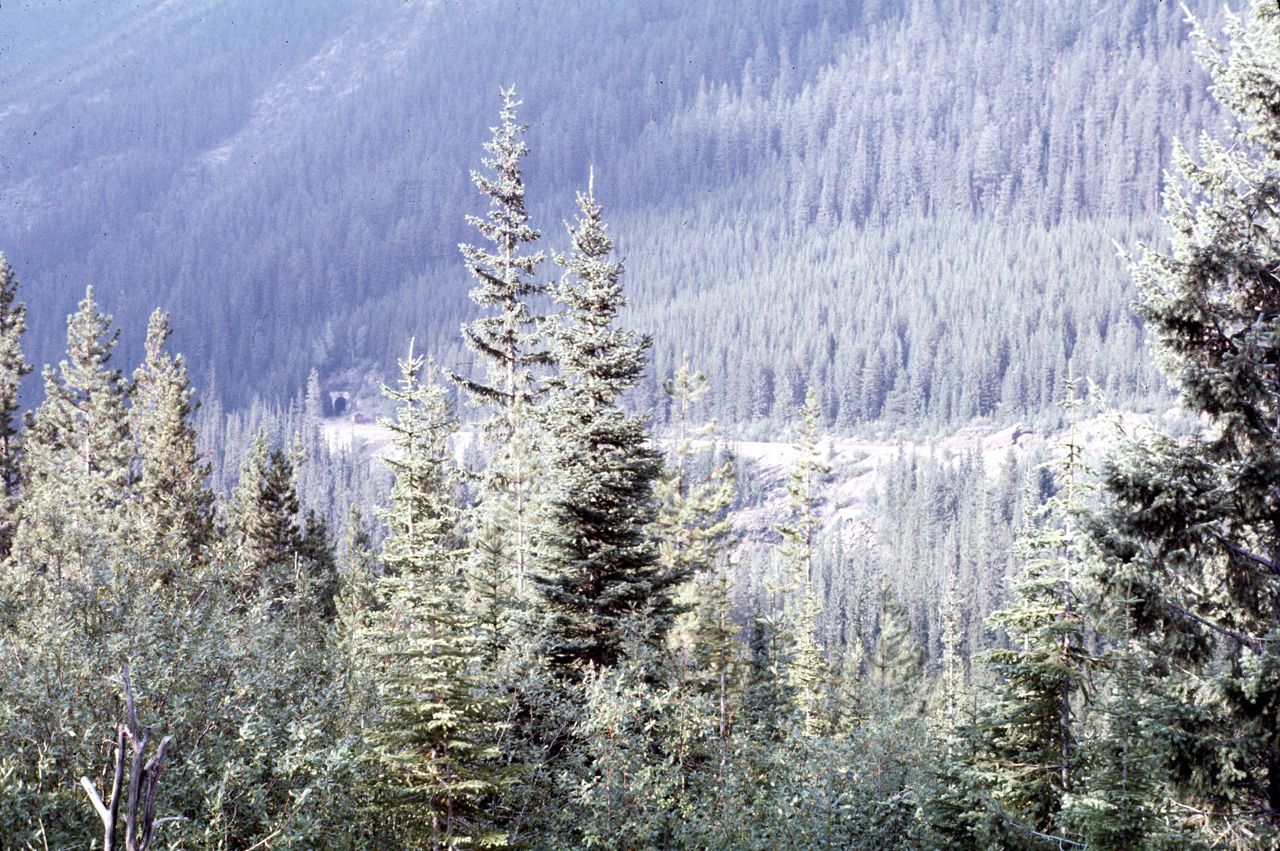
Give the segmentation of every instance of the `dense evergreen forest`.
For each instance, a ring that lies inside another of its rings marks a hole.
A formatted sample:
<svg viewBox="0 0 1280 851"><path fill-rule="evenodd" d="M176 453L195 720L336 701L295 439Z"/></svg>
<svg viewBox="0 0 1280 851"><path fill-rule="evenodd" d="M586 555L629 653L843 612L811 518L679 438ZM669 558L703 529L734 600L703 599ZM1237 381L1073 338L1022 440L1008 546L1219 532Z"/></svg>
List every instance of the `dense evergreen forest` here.
<svg viewBox="0 0 1280 851"><path fill-rule="evenodd" d="M88 60L42 61L61 30L84 28L77 3L4 14L30 27L6 48L4 238L0 278L0 848L396 849L402 848L1004 850L1280 849L1280 31L1280 7L1269 1L1192 26L1164 4L814 3L557 10L497 2L257 8L231 2L102 11ZM1062 427L1047 459L903 447L884 467L869 511L827 523L834 432L918 430L1018 415ZM397 365L379 390L391 447L372 468L324 436L332 389L372 381ZM734 522L770 499L762 474L723 440L724 429L784 434L792 443L777 515L764 531ZM1167 402L1169 385L1184 411L1161 431L1119 415L1105 451L1087 450L1081 424L1108 400L1132 408ZM226 75L218 59L265 26L278 37ZM447 135L417 123L424 98L458 121ZM151 73L182 64L148 91L101 81ZM60 353L38 335L59 309L67 313ZM468 118L467 93L486 87L487 118ZM564 101L519 98L553 77ZM193 25L222 34L184 55Z"/></svg>
<svg viewBox="0 0 1280 851"><path fill-rule="evenodd" d="M1135 0L1108 3L769 0L747 3L464 2L220 3L101 9L93 3L17 4L0 17L5 56L0 85L0 241L33 292L28 347L38 363L59 358L62 324L89 283L125 330L121 351L140 358L146 318L157 305L171 313L176 342L204 389L231 409L289 403L315 368L324 384L390 381L407 338L452 370L483 369L456 333L471 311L455 248L470 236L462 216L498 89L518 82L534 144L528 164L532 222L552 248L591 165L633 274L628 320L654 333L653 367L636 389L636 404L668 422L662 387L686 355L711 378L711 411L720 419L783 433L813 386L827 427L934 430L976 417L1052 417L1068 367L1095 380L1118 405L1166 398L1128 305L1135 295L1113 246L1151 237L1172 146L1220 123L1176 4ZM1195 2L1193 12L1221 17L1217 4Z"/></svg>

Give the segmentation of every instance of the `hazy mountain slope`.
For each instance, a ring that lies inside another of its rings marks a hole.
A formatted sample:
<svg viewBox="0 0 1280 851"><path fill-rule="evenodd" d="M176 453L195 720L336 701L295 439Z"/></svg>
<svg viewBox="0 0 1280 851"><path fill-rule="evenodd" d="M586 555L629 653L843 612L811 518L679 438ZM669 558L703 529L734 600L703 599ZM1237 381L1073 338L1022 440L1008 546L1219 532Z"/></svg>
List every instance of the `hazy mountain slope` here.
<svg viewBox="0 0 1280 851"><path fill-rule="evenodd" d="M158 304L174 311L175 343L230 403L295 391L311 367L388 369L413 334L449 363L466 363L456 330L471 309L456 243L473 238L462 218L484 208L467 179L496 116L499 85L517 84L530 130L529 197L548 249L564 247L560 224L594 164L597 192L630 263L634 318L657 339L656 373L641 401L657 400L657 384L684 350L717 378L722 418L782 418L810 380L821 386L828 415L845 425L1042 409L1070 357L1126 398L1145 392L1124 274L1109 241L1147 229L1172 137L1193 138L1209 113L1203 84L1169 4L935 3L656 3L471 3L251 4L222 0L113 11L85 1L0 14L0 40L10 44L0 88L0 245L18 268L32 312L28 348L42 362L60 357L63 318L90 281L126 331L125 356L136 355L146 314Z"/></svg>

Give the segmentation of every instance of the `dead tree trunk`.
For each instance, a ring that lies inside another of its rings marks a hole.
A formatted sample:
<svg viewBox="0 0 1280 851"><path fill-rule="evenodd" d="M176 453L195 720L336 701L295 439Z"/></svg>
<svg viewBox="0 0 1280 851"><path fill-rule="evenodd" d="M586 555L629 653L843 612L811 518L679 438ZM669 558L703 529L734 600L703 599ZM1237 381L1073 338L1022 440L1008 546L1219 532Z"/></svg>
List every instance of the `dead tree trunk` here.
<svg viewBox="0 0 1280 851"><path fill-rule="evenodd" d="M153 818L159 776L172 736L165 736L150 759L144 765L143 758L152 733L150 725L140 732L138 727L136 707L131 687L128 663L121 669L126 707L126 722L117 725L114 755L114 774L109 803L105 804L89 778L83 776L80 781L103 822L104 834L104 851L118 851L116 842L123 782L126 765L125 742L130 744L129 786L124 816L125 834L125 851L149 851L154 827L169 821L182 821L182 817L157 819Z"/></svg>

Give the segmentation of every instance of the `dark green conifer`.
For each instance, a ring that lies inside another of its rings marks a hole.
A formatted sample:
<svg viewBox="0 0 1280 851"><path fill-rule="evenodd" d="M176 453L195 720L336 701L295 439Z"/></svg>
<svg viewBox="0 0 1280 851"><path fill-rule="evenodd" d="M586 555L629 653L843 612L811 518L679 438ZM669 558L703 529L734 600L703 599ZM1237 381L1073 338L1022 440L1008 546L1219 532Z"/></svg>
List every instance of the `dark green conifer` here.
<svg viewBox="0 0 1280 851"><path fill-rule="evenodd" d="M998 677L991 702L981 709L968 735L979 744L978 764L993 794L1019 823L1062 837L1071 830L1063 816L1065 798L1081 783L1079 715L1088 671L1094 659L1085 647L1087 626L1080 611L1080 554L1072 517L1082 506L1080 449L1073 426L1060 465L1060 491L1046 504L1042 528L1028 533L1021 546L1025 569L1013 603L990 617L989 622L1007 632L1009 648L988 651L980 657ZM1068 405L1074 413L1074 393Z"/></svg>
<svg viewBox="0 0 1280 851"><path fill-rule="evenodd" d="M622 264L609 258L614 246L590 191L578 197L581 213L570 233L573 251L555 260L566 271L552 294L563 310L549 332L561 374L548 381L551 390L540 417L546 442L546 488L538 518L533 579L548 618L546 656L562 670L613 666L622 650L619 626L628 615L648 614L654 643L661 643L679 609L672 600L674 590L689 577L688 569L663 570L648 528L657 514L653 491L661 470L660 456L652 446L646 418L623 411L620 397L642 377L650 338L614 327L616 316L625 303L621 282Z"/></svg>
<svg viewBox="0 0 1280 851"><path fill-rule="evenodd" d="M337 568L325 522L311 511L306 515L305 524L299 524L300 504L295 478L298 454L270 448L266 429L259 429L241 470L240 479L227 506L229 541L238 553L245 575L244 590L256 593L264 590L274 595L291 594L299 588L299 582L309 584L316 599L316 615L329 620L336 612L334 598L337 588Z"/></svg>
<svg viewBox="0 0 1280 851"><path fill-rule="evenodd" d="M1170 815L1162 789L1162 772L1160 768L1160 740L1154 737L1157 715L1143 686L1144 669L1150 666L1149 654L1134 640L1131 624L1125 623L1110 637L1114 644L1106 656L1111 669L1111 695L1101 706L1103 728L1100 735L1082 748L1087 779L1082 794L1068 795L1066 819L1090 849L1098 851L1143 851L1147 849L1188 847L1191 843L1172 829Z"/></svg>
<svg viewBox="0 0 1280 851"><path fill-rule="evenodd" d="M1229 49L1220 50L1198 30L1216 98L1233 114L1227 146L1205 135L1198 162L1179 147L1174 158L1185 183L1171 185L1165 196L1166 221L1172 232L1169 253L1146 247L1133 273L1142 293L1137 309L1152 334L1161 365L1179 389L1183 406L1202 418L1203 427L1188 439L1148 433L1123 441L1102 474L1107 506L1097 514L1093 530L1107 560L1099 575L1111 606L1127 608L1137 634L1154 650L1151 686L1165 707L1161 734L1169 744L1166 763L1184 806L1199 814L1224 841L1280 842L1280 473L1280 141L1280 9L1274 2L1254 2L1247 20L1228 23Z"/></svg>

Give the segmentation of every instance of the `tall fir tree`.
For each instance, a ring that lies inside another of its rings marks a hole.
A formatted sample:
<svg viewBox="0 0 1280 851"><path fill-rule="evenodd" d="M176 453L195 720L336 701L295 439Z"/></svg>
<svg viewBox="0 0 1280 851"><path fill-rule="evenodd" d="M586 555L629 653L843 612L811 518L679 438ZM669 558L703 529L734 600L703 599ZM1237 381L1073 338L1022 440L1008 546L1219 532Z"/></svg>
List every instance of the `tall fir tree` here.
<svg viewBox="0 0 1280 851"><path fill-rule="evenodd" d="M532 312L531 301L546 289L532 278L544 255L523 253L526 246L536 241L540 234L528 223L521 161L529 152L522 138L528 127L517 122L514 88L503 90L502 124L493 128L493 139L483 147L491 156L482 162L493 174L471 173L474 184L491 202L487 217L468 216L466 220L480 232L489 246L460 245L469 270L479 283L469 295L479 307L494 312L462 327L465 344L486 364L486 378L479 380L456 374L450 377L466 389L475 404L496 409L481 431L494 450L485 473L479 511L474 559L482 573L489 573L506 563L517 594L523 594L528 550L528 498L534 463L528 418L539 393L534 370L551 361L542 336L543 317Z"/></svg>
<svg viewBox="0 0 1280 851"><path fill-rule="evenodd" d="M385 517L390 531L381 555L386 571L377 584L380 601L363 641L379 663L379 714L369 736L377 763L376 798L397 828L405 847L437 849L505 847L507 839L495 821L491 804L510 772L498 765L497 730L490 701L476 675L481 653L471 615L463 608L459 496L462 479L452 460L448 440L455 427L442 389L429 372L423 383L424 360L411 354L401 362L402 379L397 389L383 388L387 396L398 403L395 420L383 420L396 453L385 460L395 474L390 508Z"/></svg>
<svg viewBox="0 0 1280 851"><path fill-rule="evenodd" d="M1009 647L991 650L978 656L998 678L990 700L965 734L976 740L978 769L994 795L1018 823L1052 835L1065 836L1073 827L1064 814L1066 798L1081 785L1081 712L1089 673L1096 659L1085 645L1090 628L1081 611L1081 553L1074 519L1084 504L1081 447L1075 425L1074 383L1069 381L1067 406L1073 420L1058 466L1059 492L1045 504L1039 529L1033 529L1031 517L1019 548L1025 569L1012 602L989 618L990 625L1005 630Z"/></svg>
<svg viewBox="0 0 1280 851"><path fill-rule="evenodd" d="M911 715L917 714L922 706L920 690L924 674L924 650L912 632L909 614L906 607L898 598L889 579L885 577L881 582L879 608L879 633L871 661L874 682L883 698L887 700L889 711Z"/></svg>
<svg viewBox="0 0 1280 851"><path fill-rule="evenodd" d="M1085 787L1066 797L1065 819L1089 848L1099 851L1141 851L1192 847L1192 841L1178 829L1163 795L1159 750L1162 746L1155 723L1159 713L1153 709L1143 687L1143 678L1151 663L1149 652L1136 641L1126 605L1115 608L1123 623L1102 625L1111 645L1104 657L1110 671L1110 695L1098 706L1102 724L1099 734L1086 742L1080 753L1087 773Z"/></svg>
<svg viewBox="0 0 1280 851"><path fill-rule="evenodd" d="M34 369L25 362L20 343L25 329L26 306L17 300L18 279L5 255L0 252L0 485L3 489L0 499L0 561L8 557L18 521L18 496L21 478L21 462L24 436L17 421L21 380Z"/></svg>
<svg viewBox="0 0 1280 851"><path fill-rule="evenodd" d="M148 323L145 360L134 374L133 403L129 413L131 429L137 448L136 508L158 542L171 538L181 550L172 561L191 563L211 541L213 529L213 493L207 488L208 466L197 449L197 435L191 419L199 405L190 386L183 357L167 353L164 346L171 334L167 314L156 310Z"/></svg>
<svg viewBox="0 0 1280 851"><path fill-rule="evenodd" d="M785 633L787 678L794 691L806 731L817 732L826 724L825 700L827 683L830 679L829 665L817 635L817 620L821 612L814 586L814 553L819 524L816 508L818 486L831 468L822 458L817 439L818 418L820 413L816 392L811 387L806 395L802 421L794 446L796 454L787 482L789 520L776 527L783 541L777 552L780 561L786 623Z"/></svg>
<svg viewBox="0 0 1280 851"><path fill-rule="evenodd" d="M555 257L565 273L552 293L562 312L548 331L561 374L549 380L550 392L539 417L547 445L546 488L537 520L533 582L547 614L547 656L559 670L580 673L583 668L612 666L622 651L620 624L629 615L647 615L654 643L661 644L679 610L673 599L675 589L689 577L689 569L664 570L648 530L656 515L654 488L662 469L660 455L652 445L646 418L622 410L621 396L640 381L651 339L614 326L617 314L626 304L621 283L622 263L611 259L613 244L591 190L577 198L581 211L571 232L572 253Z"/></svg>
<svg viewBox="0 0 1280 851"><path fill-rule="evenodd" d="M27 418L26 466L23 474L24 508L13 547L33 569L62 575L84 557L88 549L119 538L125 527L127 501L132 497L134 448L129 429L127 405L129 392L120 370L111 368L110 360L120 332L110 330L111 319L100 311L90 285L76 313L68 317L68 356L56 370L47 366L44 371L45 398L41 406Z"/></svg>
<svg viewBox="0 0 1280 851"><path fill-rule="evenodd" d="M336 614L337 567L325 521L310 511L300 523L301 506L296 484L295 469L302 456L299 450L288 452L280 448L272 449L264 427L258 431L242 465L240 478L227 505L227 538L239 557L243 574L242 591L253 594L289 595L298 590L300 583L308 584L316 602L317 618L330 619Z"/></svg>
<svg viewBox="0 0 1280 851"><path fill-rule="evenodd" d="M735 494L732 456L727 458L701 481L692 481L690 463L700 452L714 453L714 446L706 446L715 427L714 421L699 427L692 425L692 408L709 390L708 382L702 372L691 372L687 357L670 381L664 382L664 391L669 399L677 432L676 442L671 451L673 462L654 486L659 508L654 524L654 533L659 542L660 557L664 570L678 574L693 575L712 570L721 554L733 545L732 519L729 513Z"/></svg>
<svg viewBox="0 0 1280 851"><path fill-rule="evenodd" d="M1254 2L1247 19L1228 22L1229 47L1221 50L1196 27L1216 97L1235 119L1227 128L1229 145L1203 136L1198 161L1178 147L1174 161L1185 182L1172 184L1165 192L1166 222L1172 232L1169 252L1146 247L1133 275L1142 293L1136 309L1147 325L1162 366L1180 391L1182 405L1202 418L1202 429L1188 439L1149 433L1120 443L1102 475L1106 504L1096 513L1093 531L1107 561L1099 576L1112 604L1127 608L1137 634L1156 652L1148 678L1163 710L1162 737L1170 744L1165 760L1182 805L1229 843L1280 842L1280 473L1280 217L1280 9L1273 2Z"/></svg>

